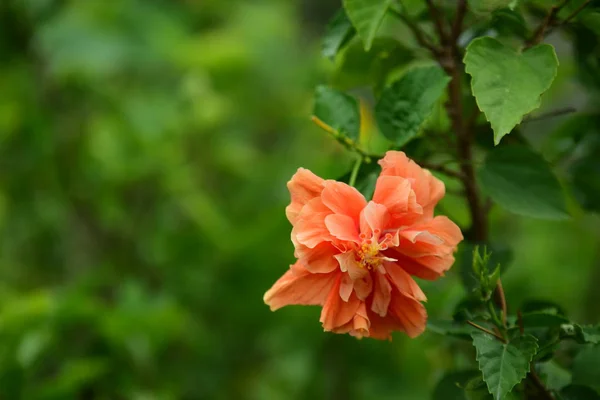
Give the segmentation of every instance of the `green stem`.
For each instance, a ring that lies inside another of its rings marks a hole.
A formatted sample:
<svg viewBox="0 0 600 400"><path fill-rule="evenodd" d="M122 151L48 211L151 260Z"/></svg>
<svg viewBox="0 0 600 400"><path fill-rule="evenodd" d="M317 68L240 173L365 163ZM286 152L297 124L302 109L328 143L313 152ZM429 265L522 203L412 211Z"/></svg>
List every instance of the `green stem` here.
<svg viewBox="0 0 600 400"><path fill-rule="evenodd" d="M498 328L502 330L504 327L502 322L498 316L494 305L492 301L488 301L487 304L488 304L488 308L492 317L494 323Z"/></svg>
<svg viewBox="0 0 600 400"><path fill-rule="evenodd" d="M358 174L359 171L363 161L363 157L358 157L356 162L354 165L349 181L349 185L351 186L355 186L356 181Z"/></svg>

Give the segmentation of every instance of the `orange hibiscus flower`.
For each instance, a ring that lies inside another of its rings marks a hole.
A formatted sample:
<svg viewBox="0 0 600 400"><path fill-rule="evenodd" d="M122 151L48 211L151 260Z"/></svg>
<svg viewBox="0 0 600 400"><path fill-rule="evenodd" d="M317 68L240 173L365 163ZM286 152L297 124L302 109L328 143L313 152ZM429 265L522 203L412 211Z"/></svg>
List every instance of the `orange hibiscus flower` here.
<svg viewBox="0 0 600 400"><path fill-rule="evenodd" d="M383 167L377 182L372 201L367 202L361 193L349 185L331 180L324 180L305 169L299 169L288 184L292 202L286 209L286 214L293 227L291 237L298 261L264 294L264 301L274 310L291 304L323 306L320 321L326 331L383 339L390 339L392 331L402 331L414 338L425 330L427 314L422 303L426 297L412 276L432 280L442 276L454 262L453 254L458 243L463 239L460 229L445 216L433 216L434 207L445 194L444 184L401 152L391 151L378 163Z"/></svg>

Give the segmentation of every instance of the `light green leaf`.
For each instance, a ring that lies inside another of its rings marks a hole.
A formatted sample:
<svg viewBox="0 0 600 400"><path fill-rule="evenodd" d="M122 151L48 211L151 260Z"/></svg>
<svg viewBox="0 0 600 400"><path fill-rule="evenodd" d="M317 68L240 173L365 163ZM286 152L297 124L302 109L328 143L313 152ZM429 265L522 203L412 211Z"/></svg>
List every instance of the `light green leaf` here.
<svg viewBox="0 0 600 400"><path fill-rule="evenodd" d="M518 124L524 116L540 106L541 102L540 96L549 89L557 73L558 61L553 46L546 44L538 45L519 54L513 49L506 46L497 40L489 37L484 37L473 40L468 47L464 60L466 67L466 72L472 76L472 90L479 107L491 124L494 134L494 140L496 144Z"/></svg>
<svg viewBox="0 0 600 400"><path fill-rule="evenodd" d="M375 110L375 114L378 125L384 135L398 146L402 146L418 134L421 126L425 120L431 113L436 102L442 94L450 79L441 68L434 66L413 68L397 81L383 91Z"/></svg>
<svg viewBox="0 0 600 400"><path fill-rule="evenodd" d="M343 0L343 4L349 18L356 29L360 38L363 41L365 50L369 50L388 8L394 2L391 0Z"/></svg>
<svg viewBox="0 0 600 400"><path fill-rule="evenodd" d="M499 148L489 153L484 164L478 171L478 177L483 189L499 205L516 214L533 217L558 220L568 218L563 192L557 179L544 159L525 146L516 145Z"/></svg>
<svg viewBox="0 0 600 400"><path fill-rule="evenodd" d="M358 101L354 98L344 93L325 86L317 86L315 93L315 101L313 114L340 134L348 137L353 140L358 140L360 129L360 114Z"/></svg>
<svg viewBox="0 0 600 400"><path fill-rule="evenodd" d="M350 41L351 38L355 35L356 31L352 25L345 12L344 9L340 9L334 16L328 24L324 36L322 43L322 55L333 60L341 48Z"/></svg>
<svg viewBox="0 0 600 400"><path fill-rule="evenodd" d="M483 378L495 400L503 400L520 381L526 376L530 369L530 363L538 348L537 339L530 335L519 336L508 343L502 343L491 335L480 332L476 332L471 335L473 339L473 343L476 349L478 363L483 375Z"/></svg>

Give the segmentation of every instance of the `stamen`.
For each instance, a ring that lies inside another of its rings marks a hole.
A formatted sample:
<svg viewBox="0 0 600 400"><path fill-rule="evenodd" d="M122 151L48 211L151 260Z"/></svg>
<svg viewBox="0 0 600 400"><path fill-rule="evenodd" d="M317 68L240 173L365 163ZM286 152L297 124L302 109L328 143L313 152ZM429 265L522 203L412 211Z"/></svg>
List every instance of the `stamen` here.
<svg viewBox="0 0 600 400"><path fill-rule="evenodd" d="M367 238L365 237L367 237L365 233L361 233L359 236L359 238L363 240Z"/></svg>
<svg viewBox="0 0 600 400"><path fill-rule="evenodd" d="M377 228L378 229L376 229L373 231L375 235L379 235L381 234L381 230Z"/></svg>
<svg viewBox="0 0 600 400"><path fill-rule="evenodd" d="M380 245L380 250L386 250L388 249L388 245L385 243L384 243Z"/></svg>
<svg viewBox="0 0 600 400"><path fill-rule="evenodd" d="M371 245L372 244L372 240L371 239L367 239L365 242L366 244Z"/></svg>

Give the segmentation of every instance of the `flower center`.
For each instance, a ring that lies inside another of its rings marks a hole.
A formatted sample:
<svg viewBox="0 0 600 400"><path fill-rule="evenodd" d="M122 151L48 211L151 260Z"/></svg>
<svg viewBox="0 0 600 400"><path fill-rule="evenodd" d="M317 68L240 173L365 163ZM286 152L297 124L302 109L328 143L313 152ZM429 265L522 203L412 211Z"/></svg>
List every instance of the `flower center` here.
<svg viewBox="0 0 600 400"><path fill-rule="evenodd" d="M381 254L381 251L387 250L393 239L393 234L387 233L382 237L380 229L375 229L369 237L364 233L360 234L361 243L357 245L355 252L357 259L362 267L370 270L378 268L384 260L393 260Z"/></svg>

